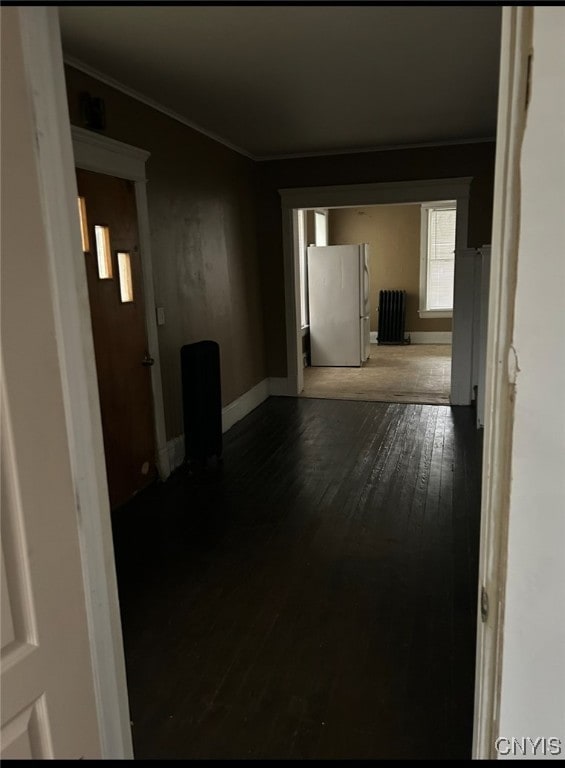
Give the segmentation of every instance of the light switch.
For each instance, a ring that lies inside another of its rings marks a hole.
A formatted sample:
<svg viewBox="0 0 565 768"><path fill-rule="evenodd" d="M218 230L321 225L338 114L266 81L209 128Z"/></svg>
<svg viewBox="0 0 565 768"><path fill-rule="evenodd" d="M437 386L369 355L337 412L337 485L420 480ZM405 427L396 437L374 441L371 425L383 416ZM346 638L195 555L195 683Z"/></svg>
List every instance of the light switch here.
<svg viewBox="0 0 565 768"><path fill-rule="evenodd" d="M157 323L160 327L161 326L165 324L165 316L164 307L157 307L156 309L157 319Z"/></svg>

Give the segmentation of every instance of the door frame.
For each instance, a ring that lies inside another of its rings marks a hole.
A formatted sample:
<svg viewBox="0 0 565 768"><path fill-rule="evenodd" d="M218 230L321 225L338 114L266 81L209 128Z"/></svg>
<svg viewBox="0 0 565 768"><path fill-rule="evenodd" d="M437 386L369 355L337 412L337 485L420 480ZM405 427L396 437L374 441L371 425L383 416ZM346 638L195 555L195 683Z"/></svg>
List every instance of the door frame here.
<svg viewBox="0 0 565 768"><path fill-rule="evenodd" d="M160 477L164 480L171 474L167 446L160 359L155 302L147 191L146 163L150 156L149 152L119 141L92 132L76 126L71 126L75 167L128 180L134 183L140 246L140 254L148 351L156 363L150 368L151 379L154 429L157 457L157 465Z"/></svg>
<svg viewBox="0 0 565 768"><path fill-rule="evenodd" d="M469 199L472 177L453 178L345 185L280 189L282 212L287 365L286 395L296 396L302 392L304 385L300 315L300 300L297 209L326 209L346 207L361 207L383 204L413 204L443 200L457 200L454 299L452 331L451 404L470 405L472 397L473 298L472 293L476 251L467 247Z"/></svg>
<svg viewBox="0 0 565 768"><path fill-rule="evenodd" d="M533 10L531 6L505 6L502 10L502 25L494 189L493 223L490 258L489 296L485 366L484 433L478 596L473 759L496 759L495 739L499 736L499 728L509 510L510 506L512 442L514 415L514 391L517 363L513 342L520 220L520 155L526 120L529 63L532 44ZM484 619L481 614L481 601L487 610Z"/></svg>
<svg viewBox="0 0 565 768"><path fill-rule="evenodd" d="M47 238L48 256L64 407L76 504L76 523L79 534L80 550L102 759L132 759L133 752L121 620L119 606L97 378L86 273L77 212L77 186L57 8L24 6L17 9L21 25L22 49L33 115L39 188Z"/></svg>

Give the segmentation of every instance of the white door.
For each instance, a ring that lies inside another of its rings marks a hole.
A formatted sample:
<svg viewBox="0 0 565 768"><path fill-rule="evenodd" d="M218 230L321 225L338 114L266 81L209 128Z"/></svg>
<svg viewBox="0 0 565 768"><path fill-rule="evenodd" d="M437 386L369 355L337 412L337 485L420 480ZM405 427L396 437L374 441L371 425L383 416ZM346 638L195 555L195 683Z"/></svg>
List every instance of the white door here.
<svg viewBox="0 0 565 768"><path fill-rule="evenodd" d="M70 448L65 416L64 399L48 256L49 248L41 207L36 160L36 132L25 74L18 7L1 7L2 98L10 106L2 114L2 184L10 193L2 195L2 359L0 387L1 446L1 639L0 672L1 696L1 758L101 758L101 750L93 678L79 537L79 516L70 461Z"/></svg>
<svg viewBox="0 0 565 768"><path fill-rule="evenodd" d="M99 756L97 721L92 682L81 569L78 553L76 522L68 515L75 509L51 505L48 486L34 487L33 472L25 477L19 466L19 453L12 427L14 414L8 414L4 379L2 383L1 498L2 513L1 590L1 758L35 759L55 757L74 759ZM54 464L57 458L51 457L45 464ZM60 497L65 494L59 488L54 495ZM25 429L25 424L20 422L19 429ZM31 453L24 447L22 453Z"/></svg>
<svg viewBox="0 0 565 768"><path fill-rule="evenodd" d="M308 247L309 303L311 359L312 366L358 366L362 363L360 357L359 323L360 319L359 304L360 262L358 246Z"/></svg>

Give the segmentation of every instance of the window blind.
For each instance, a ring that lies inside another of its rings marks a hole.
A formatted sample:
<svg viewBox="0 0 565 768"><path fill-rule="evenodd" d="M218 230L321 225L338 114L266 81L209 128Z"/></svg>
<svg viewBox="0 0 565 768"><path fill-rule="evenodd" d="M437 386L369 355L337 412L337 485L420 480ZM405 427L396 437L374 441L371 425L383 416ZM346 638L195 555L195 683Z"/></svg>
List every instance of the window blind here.
<svg viewBox="0 0 565 768"><path fill-rule="evenodd" d="M453 302L455 246L456 208L430 208L428 212L428 241L427 298L427 308L431 310L452 309Z"/></svg>

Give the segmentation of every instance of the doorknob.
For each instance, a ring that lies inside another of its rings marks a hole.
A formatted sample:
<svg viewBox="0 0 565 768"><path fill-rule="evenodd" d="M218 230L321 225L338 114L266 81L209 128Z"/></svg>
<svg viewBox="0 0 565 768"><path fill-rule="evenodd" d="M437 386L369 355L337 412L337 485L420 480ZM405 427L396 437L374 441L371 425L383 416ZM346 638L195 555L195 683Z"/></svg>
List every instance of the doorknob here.
<svg viewBox="0 0 565 768"><path fill-rule="evenodd" d="M143 359L142 364L144 366L149 367L154 365L155 361L153 357L152 357L147 353L146 353Z"/></svg>

